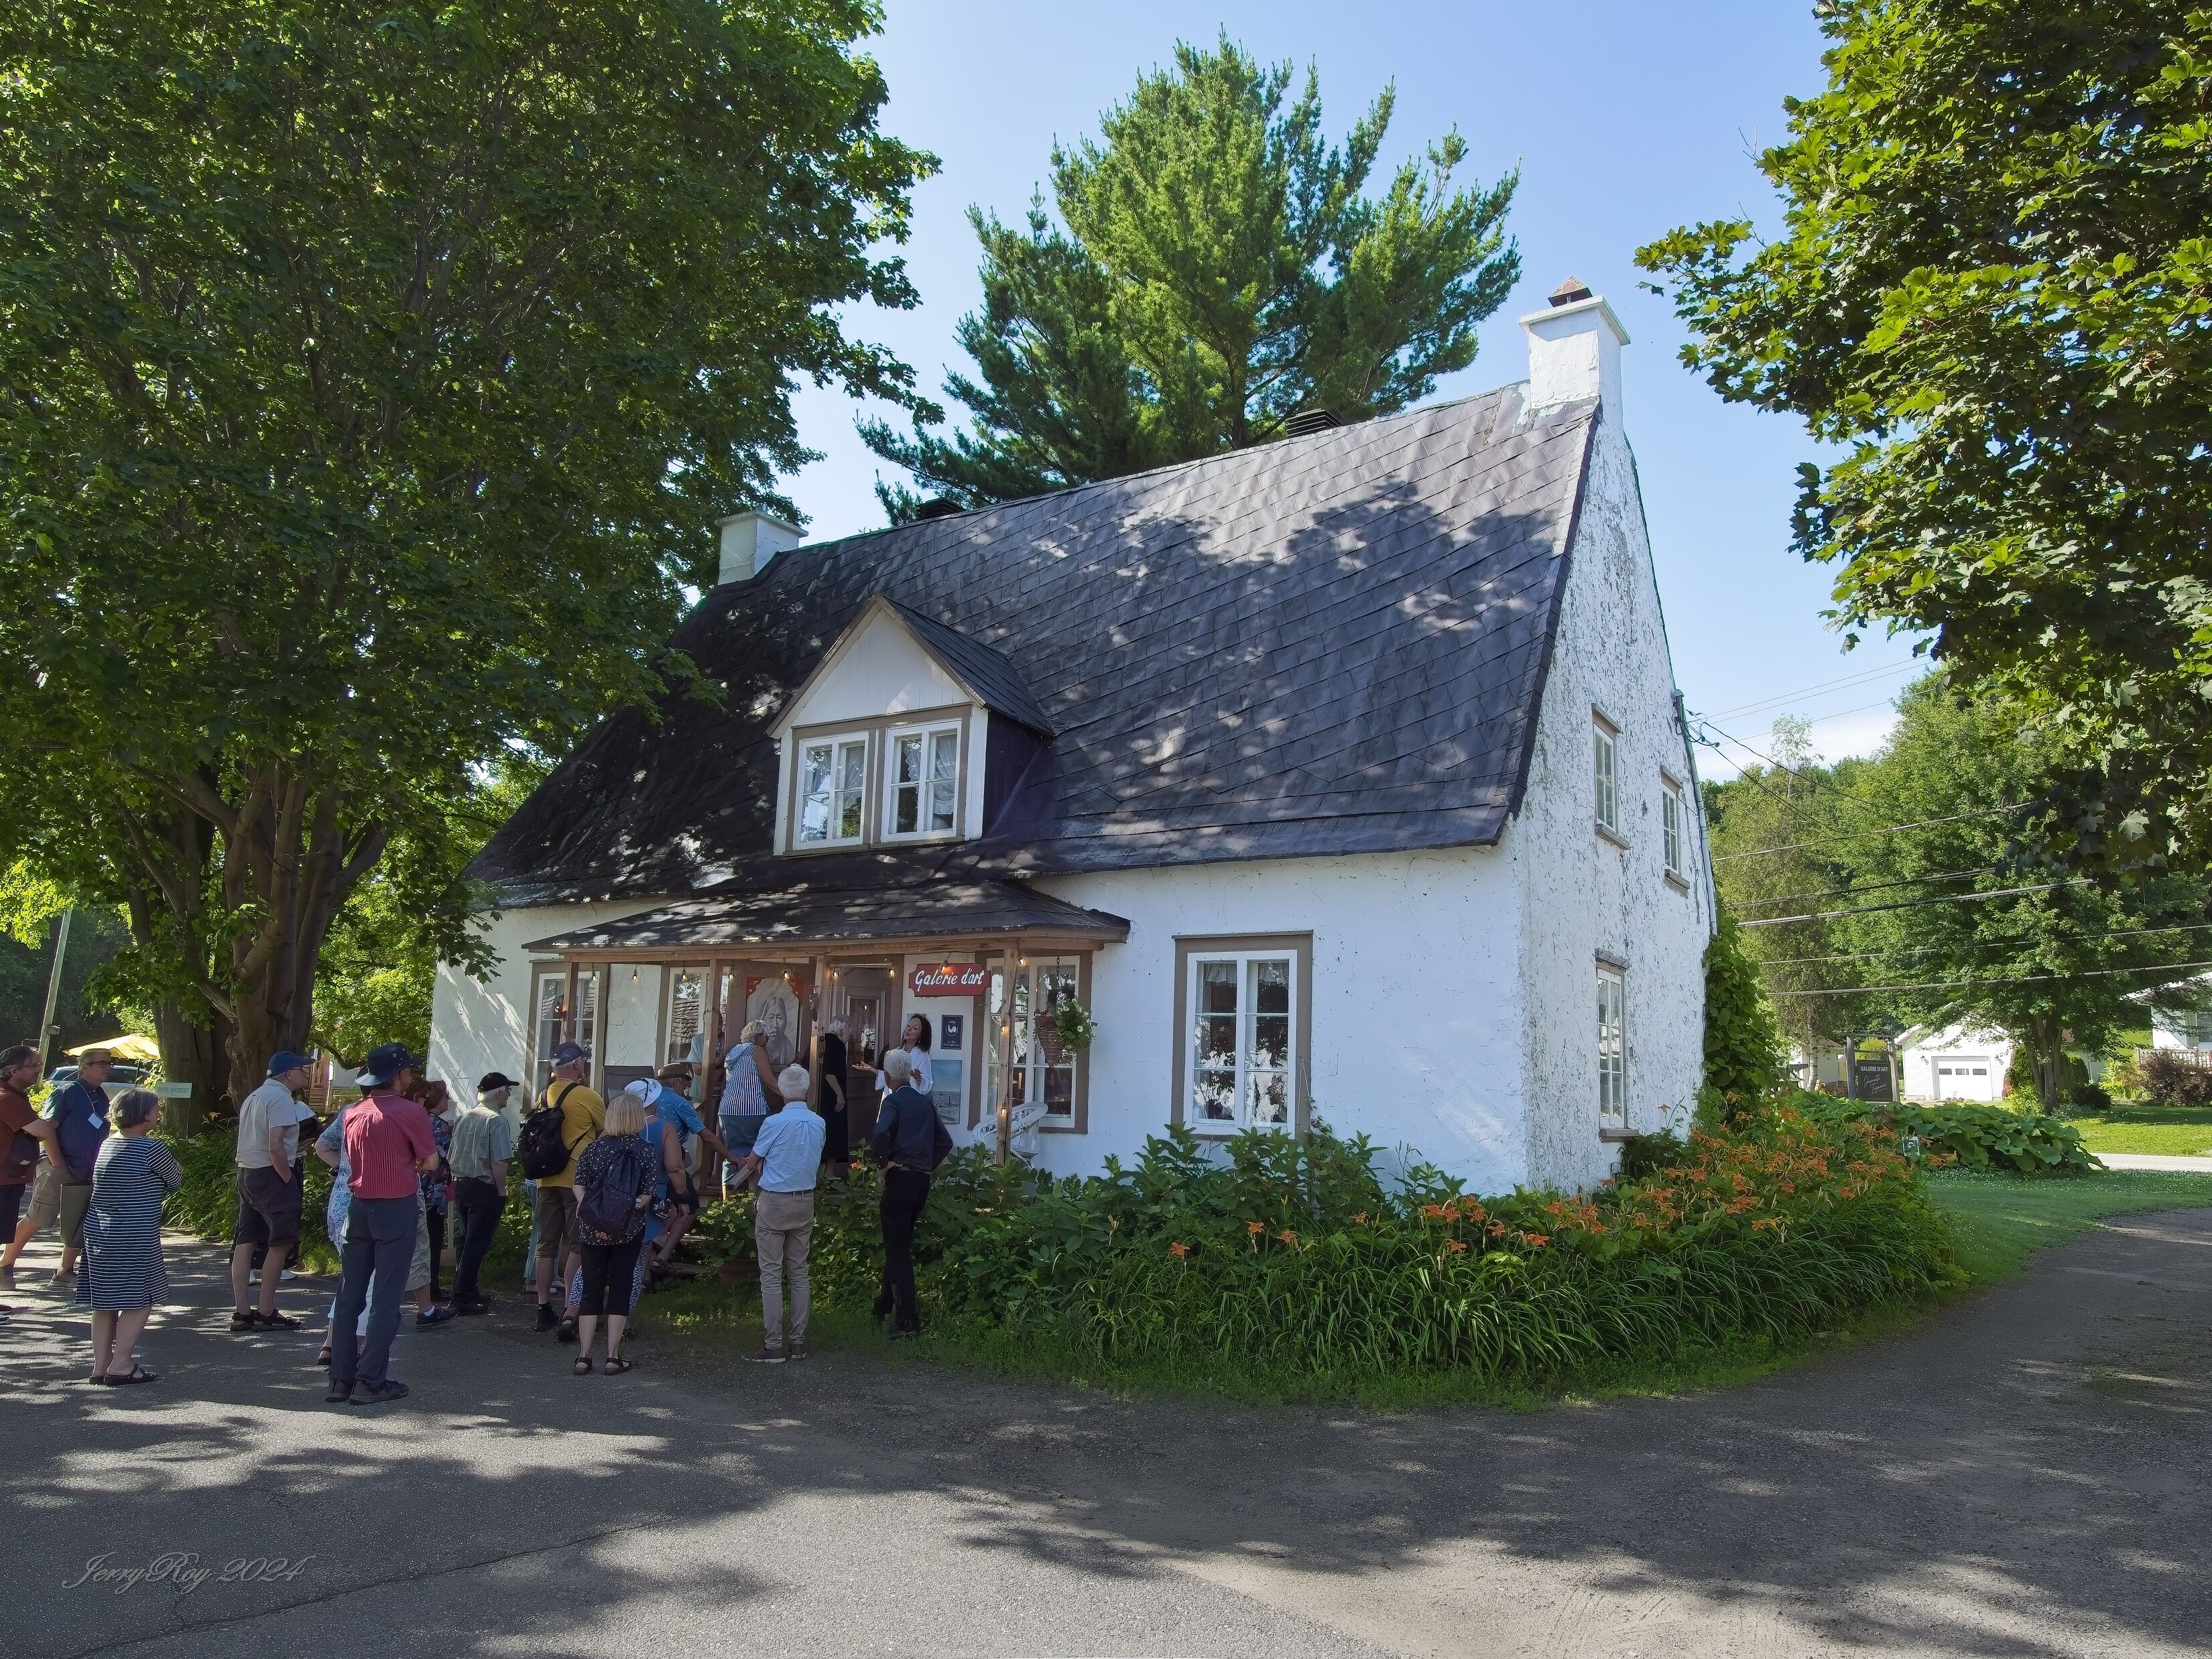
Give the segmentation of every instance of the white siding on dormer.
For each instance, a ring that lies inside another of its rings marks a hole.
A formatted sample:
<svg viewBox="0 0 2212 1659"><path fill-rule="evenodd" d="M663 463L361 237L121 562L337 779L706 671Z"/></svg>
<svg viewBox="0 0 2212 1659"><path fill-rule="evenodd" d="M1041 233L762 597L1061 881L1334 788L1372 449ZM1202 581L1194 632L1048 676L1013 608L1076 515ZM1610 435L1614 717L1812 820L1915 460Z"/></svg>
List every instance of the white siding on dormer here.
<svg viewBox="0 0 2212 1659"><path fill-rule="evenodd" d="M879 612L868 617L844 639L799 701L787 710L778 723L779 731L878 719L886 715L970 703L970 696L892 617Z"/></svg>

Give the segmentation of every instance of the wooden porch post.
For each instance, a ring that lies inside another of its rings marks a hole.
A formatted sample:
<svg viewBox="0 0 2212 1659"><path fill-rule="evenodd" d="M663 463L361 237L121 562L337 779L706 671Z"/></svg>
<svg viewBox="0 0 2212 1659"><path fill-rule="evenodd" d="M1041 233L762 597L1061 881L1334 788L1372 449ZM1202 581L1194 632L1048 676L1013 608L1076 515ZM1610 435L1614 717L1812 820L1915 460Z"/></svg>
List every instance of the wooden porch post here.
<svg viewBox="0 0 2212 1659"><path fill-rule="evenodd" d="M1003 990L1000 1026L997 1035L999 1078L995 1133L995 1163L1003 1167L1011 1155L1011 1092L1012 1066L1012 1026L1016 997L1016 975L1020 972L1018 943L1010 940L1004 945Z"/></svg>

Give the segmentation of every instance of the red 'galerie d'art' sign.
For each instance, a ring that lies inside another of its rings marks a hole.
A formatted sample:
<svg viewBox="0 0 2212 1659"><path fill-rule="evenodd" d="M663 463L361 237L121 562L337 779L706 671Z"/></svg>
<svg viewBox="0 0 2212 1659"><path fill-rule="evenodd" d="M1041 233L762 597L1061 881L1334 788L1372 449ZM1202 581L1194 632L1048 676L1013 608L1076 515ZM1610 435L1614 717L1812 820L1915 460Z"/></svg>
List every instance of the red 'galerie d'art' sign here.
<svg viewBox="0 0 2212 1659"><path fill-rule="evenodd" d="M915 968L910 976L910 990L916 997L972 996L981 994L988 986L987 969L981 963L946 963Z"/></svg>

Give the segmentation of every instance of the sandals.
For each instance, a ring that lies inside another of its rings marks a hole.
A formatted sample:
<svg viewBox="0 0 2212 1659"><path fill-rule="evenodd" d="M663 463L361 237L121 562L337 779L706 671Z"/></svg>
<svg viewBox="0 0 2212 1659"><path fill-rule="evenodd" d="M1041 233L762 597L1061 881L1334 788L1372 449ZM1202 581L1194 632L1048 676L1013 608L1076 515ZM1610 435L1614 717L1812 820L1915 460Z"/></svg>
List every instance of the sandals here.
<svg viewBox="0 0 2212 1659"><path fill-rule="evenodd" d="M620 1357L611 1357L605 1361L604 1368L605 1373L609 1376L617 1376L623 1374L634 1369L634 1362Z"/></svg>
<svg viewBox="0 0 2212 1659"><path fill-rule="evenodd" d="M563 1345L577 1340L577 1321L572 1317L561 1319L556 1330L556 1340Z"/></svg>
<svg viewBox="0 0 2212 1659"><path fill-rule="evenodd" d="M326 1368L331 1364L331 1350L329 1345L325 1344L319 1349L315 1363L319 1368Z"/></svg>
<svg viewBox="0 0 2212 1659"><path fill-rule="evenodd" d="M574 1376L581 1376L591 1374L593 1368L593 1362L588 1356L580 1356L574 1361L572 1370Z"/></svg>
<svg viewBox="0 0 2212 1659"><path fill-rule="evenodd" d="M147 1370L141 1365L134 1364L130 1373L118 1376L112 1374L105 1375L102 1380L106 1386L121 1386L153 1382L159 1380L158 1374Z"/></svg>

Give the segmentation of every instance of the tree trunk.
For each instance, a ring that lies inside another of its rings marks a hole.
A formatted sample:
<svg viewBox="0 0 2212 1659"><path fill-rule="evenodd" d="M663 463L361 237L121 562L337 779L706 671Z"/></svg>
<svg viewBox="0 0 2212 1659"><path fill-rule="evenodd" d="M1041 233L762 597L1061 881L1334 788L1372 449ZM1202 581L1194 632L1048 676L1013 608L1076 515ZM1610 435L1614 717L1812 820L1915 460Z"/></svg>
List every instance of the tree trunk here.
<svg viewBox="0 0 2212 1659"><path fill-rule="evenodd" d="M2058 1097L2063 1070L2063 1049L2062 1035L2054 1020L2039 1018L2031 1023L2029 1036L2032 1047L2033 1069L2039 1106L2045 1114L2056 1113L2059 1103Z"/></svg>
<svg viewBox="0 0 2212 1659"><path fill-rule="evenodd" d="M211 1111L229 1103L229 1056L223 1022L195 997L190 1004L174 998L160 1001L155 1011L156 1035L161 1048L162 1073L167 1080L191 1084L193 1094L185 1101L173 1103L165 1109L164 1122L183 1134L195 1133Z"/></svg>

